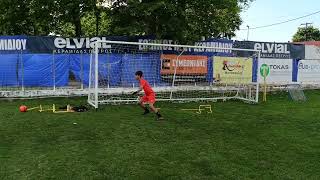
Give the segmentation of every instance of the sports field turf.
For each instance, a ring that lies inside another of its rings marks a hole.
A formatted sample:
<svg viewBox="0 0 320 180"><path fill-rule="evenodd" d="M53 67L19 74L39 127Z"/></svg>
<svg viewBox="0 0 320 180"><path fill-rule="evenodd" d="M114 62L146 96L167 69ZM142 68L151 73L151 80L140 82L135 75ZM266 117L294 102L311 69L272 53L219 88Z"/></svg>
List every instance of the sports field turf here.
<svg viewBox="0 0 320 180"><path fill-rule="evenodd" d="M25 113L18 112L19 104L25 104L31 107L40 104L50 104L54 103L62 105L84 103L86 98L32 100L16 101L0 101L0 179L96 179L145 179L149 180L158 179L320 179L320 91L307 91L308 102L304 103L291 102L286 92L270 96L269 102L256 105L251 105L240 102L223 102L213 103L215 113L198 115L192 112L184 112L179 109L197 107L200 103L178 104L162 103L158 104L166 120L162 122L156 122L152 114L145 117L141 117L142 110L133 105L113 106L105 106L96 112L92 111L85 113L61 114L31 112Z"/></svg>

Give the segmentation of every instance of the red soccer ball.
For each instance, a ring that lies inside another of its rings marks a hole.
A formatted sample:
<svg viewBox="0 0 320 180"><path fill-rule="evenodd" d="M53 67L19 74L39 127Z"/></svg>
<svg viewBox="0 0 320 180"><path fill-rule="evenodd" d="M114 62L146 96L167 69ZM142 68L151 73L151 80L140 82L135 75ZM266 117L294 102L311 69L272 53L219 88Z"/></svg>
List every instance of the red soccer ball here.
<svg viewBox="0 0 320 180"><path fill-rule="evenodd" d="M23 106L20 106L19 110L21 111L19 112L27 112L27 106L21 105Z"/></svg>

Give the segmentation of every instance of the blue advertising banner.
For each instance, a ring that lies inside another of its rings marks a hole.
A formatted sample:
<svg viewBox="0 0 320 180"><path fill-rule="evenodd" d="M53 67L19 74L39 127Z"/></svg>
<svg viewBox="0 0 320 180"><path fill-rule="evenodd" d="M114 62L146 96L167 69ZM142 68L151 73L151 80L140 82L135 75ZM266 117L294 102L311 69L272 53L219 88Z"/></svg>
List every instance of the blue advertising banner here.
<svg viewBox="0 0 320 180"><path fill-rule="evenodd" d="M27 51L27 37L25 36L0 36L0 54L18 53L19 52L23 51Z"/></svg>
<svg viewBox="0 0 320 180"><path fill-rule="evenodd" d="M74 54L88 54L94 46L95 42L101 40L136 42L145 43L168 44L168 46L161 46L163 47L141 45L133 46L115 44L111 45L106 43L101 43L99 46L100 54L105 54L110 52L110 49L114 50L118 49L124 50L128 49L138 51L162 51L165 53L174 53L183 51L187 54L192 54L212 56L214 55L223 56L250 56L250 52L233 52L230 50L220 48L231 48L252 49L261 51L261 58L282 59L305 59L305 46L302 44L282 43L268 42L240 41L235 41L224 39L210 39L203 41L195 42L194 46L213 47L212 49L204 48L185 48L173 47L169 45L180 44L176 41L163 39L164 40L156 40L154 36L117 36L73 38L65 37L56 37L50 36L46 37L38 36L0 36L0 54L8 54L17 52L38 53Z"/></svg>
<svg viewBox="0 0 320 180"><path fill-rule="evenodd" d="M234 46L235 48L248 49L252 49L256 50L261 51L261 58L278 59L303 59L305 56L305 46L300 44L284 43L268 42L264 42L244 41L236 41L234 42Z"/></svg>
<svg viewBox="0 0 320 180"><path fill-rule="evenodd" d="M93 38L85 37L81 38L49 37L45 37L29 36L27 46L29 51L33 53L44 53L67 54L88 54L93 49L96 42L101 40L104 41L108 40L111 41L121 41L138 42L140 38L150 38L150 36L145 36L147 37L141 36L132 37L126 36L118 36L96 37L91 37ZM102 43L99 45L100 51L99 53L104 54L109 52L110 46L106 43Z"/></svg>

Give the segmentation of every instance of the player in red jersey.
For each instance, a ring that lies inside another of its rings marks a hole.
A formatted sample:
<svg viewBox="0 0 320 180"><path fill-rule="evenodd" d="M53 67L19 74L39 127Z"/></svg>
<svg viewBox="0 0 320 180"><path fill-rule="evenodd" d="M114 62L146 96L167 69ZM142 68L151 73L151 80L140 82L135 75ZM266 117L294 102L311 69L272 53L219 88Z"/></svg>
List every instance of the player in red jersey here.
<svg viewBox="0 0 320 180"><path fill-rule="evenodd" d="M143 77L143 73L142 71L138 71L135 73L135 77L139 82L140 86L139 90L133 93L134 96L143 90L145 94L143 97L140 97L139 105L146 111L142 114L145 115L151 112L149 110L145 105L147 103L148 103L151 110L156 113L157 117L158 121L159 120L163 119L160 113L157 108L154 107L155 101L156 103L155 93L149 84Z"/></svg>

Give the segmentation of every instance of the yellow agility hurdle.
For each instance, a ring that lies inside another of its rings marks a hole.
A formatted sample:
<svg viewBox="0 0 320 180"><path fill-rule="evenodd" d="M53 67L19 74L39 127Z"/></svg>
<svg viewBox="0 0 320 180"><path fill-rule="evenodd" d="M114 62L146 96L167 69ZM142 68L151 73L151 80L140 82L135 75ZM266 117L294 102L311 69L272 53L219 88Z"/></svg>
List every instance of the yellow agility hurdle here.
<svg viewBox="0 0 320 180"><path fill-rule="evenodd" d="M211 114L213 113L212 108L212 106L210 105L199 105L198 109L180 109L183 111L196 111L197 114L202 114L203 111L205 111L208 113L206 114Z"/></svg>

